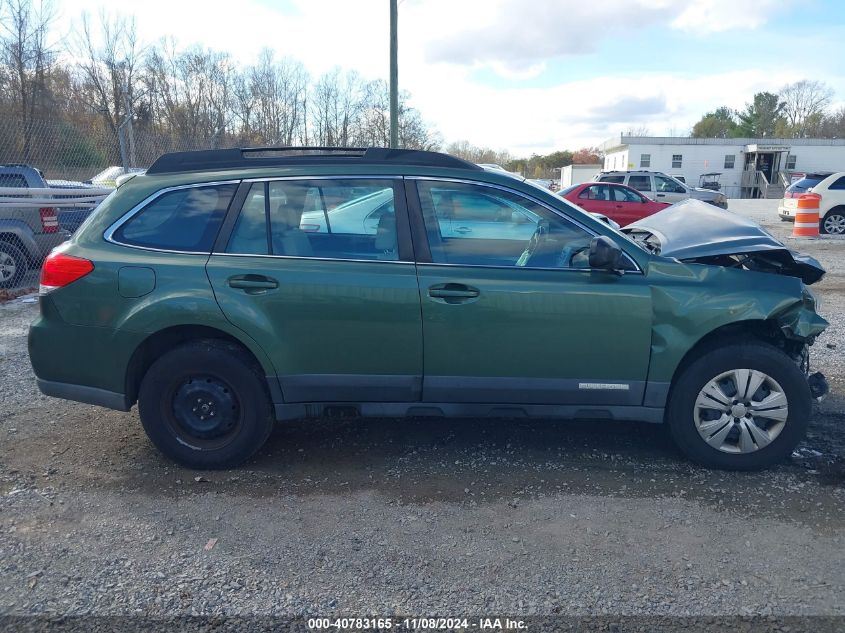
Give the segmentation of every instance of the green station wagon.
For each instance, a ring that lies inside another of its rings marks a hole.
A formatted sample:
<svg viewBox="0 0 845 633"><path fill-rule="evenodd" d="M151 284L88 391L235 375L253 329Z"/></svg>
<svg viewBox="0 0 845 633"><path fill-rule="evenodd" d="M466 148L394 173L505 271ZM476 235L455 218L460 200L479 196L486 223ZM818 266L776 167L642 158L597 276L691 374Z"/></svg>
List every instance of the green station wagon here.
<svg viewBox="0 0 845 633"><path fill-rule="evenodd" d="M673 206L620 231L532 184L440 153L372 148L335 150L260 148L178 153L161 156L146 173L125 181L43 265L39 316L30 329L28 351L43 394L128 411L137 402L142 424L155 446L178 463L197 468L232 467L260 449L277 421L330 415L615 419L666 423L681 450L698 463L720 468L756 469L786 458L805 433L814 401L828 392L823 375L810 373L808 347L827 326L807 286L825 273L815 260L791 252L752 222L697 200Z"/></svg>

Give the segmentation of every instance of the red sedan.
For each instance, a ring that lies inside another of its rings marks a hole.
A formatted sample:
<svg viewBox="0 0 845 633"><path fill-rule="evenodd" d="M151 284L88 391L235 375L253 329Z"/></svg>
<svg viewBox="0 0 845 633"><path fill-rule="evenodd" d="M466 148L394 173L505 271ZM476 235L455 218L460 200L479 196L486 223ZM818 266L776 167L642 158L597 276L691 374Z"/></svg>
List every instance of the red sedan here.
<svg viewBox="0 0 845 633"><path fill-rule="evenodd" d="M616 222L621 226L625 226L633 222L653 214L669 206L669 203L655 202L633 188L621 184L607 183L586 182L561 190L558 194L586 211L605 215Z"/></svg>

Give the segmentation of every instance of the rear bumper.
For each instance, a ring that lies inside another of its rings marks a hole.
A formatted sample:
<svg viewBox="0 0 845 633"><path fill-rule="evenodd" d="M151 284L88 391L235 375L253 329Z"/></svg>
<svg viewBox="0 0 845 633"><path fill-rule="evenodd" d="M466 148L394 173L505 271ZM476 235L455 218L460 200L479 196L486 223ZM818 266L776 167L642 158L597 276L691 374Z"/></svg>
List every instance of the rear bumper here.
<svg viewBox="0 0 845 633"><path fill-rule="evenodd" d="M793 209L787 208L782 205L778 207L778 213L779 217L783 219L794 220L794 214L795 210Z"/></svg>
<svg viewBox="0 0 845 633"><path fill-rule="evenodd" d="M113 392L93 387L45 380L37 378L37 384L40 391L47 396L80 402L104 407L121 411L129 411L131 407L125 394Z"/></svg>

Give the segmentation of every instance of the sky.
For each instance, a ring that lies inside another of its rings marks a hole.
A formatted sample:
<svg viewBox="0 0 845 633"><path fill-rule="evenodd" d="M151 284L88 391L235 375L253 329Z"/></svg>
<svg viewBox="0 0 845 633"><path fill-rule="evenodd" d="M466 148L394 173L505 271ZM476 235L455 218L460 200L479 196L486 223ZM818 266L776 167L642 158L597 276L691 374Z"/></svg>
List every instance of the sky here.
<svg viewBox="0 0 845 633"><path fill-rule="evenodd" d="M524 0L399 0L399 88L411 94L410 102L447 142L462 140L521 156L596 145L627 130L645 128L653 135L686 135L702 114L723 105L739 109L761 90L777 91L785 84L804 78L822 80L835 90L835 106L845 105L845 2L839 0ZM130 3L96 0L54 0L63 26L78 24L84 11L94 16L103 11L134 15L142 44L173 36L181 46L195 44L229 52L240 63L252 64L263 47L301 60L314 78L338 66L358 71L366 79L388 78L389 0L146 0Z"/></svg>

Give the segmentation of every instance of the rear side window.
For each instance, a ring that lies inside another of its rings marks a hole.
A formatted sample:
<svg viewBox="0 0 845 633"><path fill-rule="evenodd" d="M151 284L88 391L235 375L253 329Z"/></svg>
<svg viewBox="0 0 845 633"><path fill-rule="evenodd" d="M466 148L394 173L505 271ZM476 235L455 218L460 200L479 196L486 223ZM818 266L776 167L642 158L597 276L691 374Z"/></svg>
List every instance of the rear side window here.
<svg viewBox="0 0 845 633"><path fill-rule="evenodd" d="M398 260L398 237L395 214L393 182L388 180L352 179L324 180L284 180L254 183L247 196L226 248L226 253L239 254L366 260Z"/></svg>
<svg viewBox="0 0 845 633"><path fill-rule="evenodd" d="M624 175L611 175L607 176L601 176L599 179L600 182L605 182L621 184L624 183Z"/></svg>
<svg viewBox="0 0 845 633"><path fill-rule="evenodd" d="M27 184L25 179L22 175L16 174L2 173L0 176L0 187L26 188Z"/></svg>
<svg viewBox="0 0 845 633"><path fill-rule="evenodd" d="M650 191L651 189L650 176L641 176L631 175L629 179L628 186L640 191Z"/></svg>
<svg viewBox="0 0 845 633"><path fill-rule="evenodd" d="M237 186L235 184L183 188L167 192L153 200L121 226L112 236L115 241L128 245L166 250L209 253Z"/></svg>

